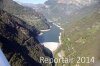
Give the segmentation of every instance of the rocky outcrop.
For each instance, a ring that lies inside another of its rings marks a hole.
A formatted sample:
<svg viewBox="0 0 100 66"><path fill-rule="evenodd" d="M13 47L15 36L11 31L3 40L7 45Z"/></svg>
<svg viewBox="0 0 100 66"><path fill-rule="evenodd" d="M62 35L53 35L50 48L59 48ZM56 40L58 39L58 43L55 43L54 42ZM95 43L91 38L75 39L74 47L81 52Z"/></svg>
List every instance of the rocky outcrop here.
<svg viewBox="0 0 100 66"><path fill-rule="evenodd" d="M22 20L2 10L0 10L0 45L9 62L11 65L12 66L34 66L32 65L37 66L51 66L51 64L44 64L39 62L41 56L42 57L50 58L50 55L52 58L52 53L49 53L49 56L45 55L48 53L46 51L45 53L44 47L37 43L39 42L35 39L35 37L37 33L36 29L35 28L30 26L31 25L28 25Z"/></svg>

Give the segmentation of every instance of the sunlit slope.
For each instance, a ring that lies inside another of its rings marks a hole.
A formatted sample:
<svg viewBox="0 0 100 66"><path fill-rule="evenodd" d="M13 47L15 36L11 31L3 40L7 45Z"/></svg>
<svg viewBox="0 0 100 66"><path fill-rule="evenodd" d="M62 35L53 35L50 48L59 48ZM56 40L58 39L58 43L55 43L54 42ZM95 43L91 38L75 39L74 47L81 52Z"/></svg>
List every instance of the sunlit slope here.
<svg viewBox="0 0 100 66"><path fill-rule="evenodd" d="M75 61L74 62L70 64L66 64L66 66L74 66L78 63L76 63L77 59L77 57L89 57L91 60L91 57L95 57L95 62L93 65L92 62L88 63L86 63L87 61L87 59L85 63L81 63L78 65L83 66L93 66L91 65L95 66L96 62L99 62L100 58L100 51L99 53L100 47L100 9L96 9L94 13L87 16L76 22L72 22L65 27L65 30L62 35L62 42L63 42L61 47L59 48L55 54L56 57L59 58L59 53L61 53L62 57L70 57L75 58ZM56 66L60 66L63 64L59 64Z"/></svg>

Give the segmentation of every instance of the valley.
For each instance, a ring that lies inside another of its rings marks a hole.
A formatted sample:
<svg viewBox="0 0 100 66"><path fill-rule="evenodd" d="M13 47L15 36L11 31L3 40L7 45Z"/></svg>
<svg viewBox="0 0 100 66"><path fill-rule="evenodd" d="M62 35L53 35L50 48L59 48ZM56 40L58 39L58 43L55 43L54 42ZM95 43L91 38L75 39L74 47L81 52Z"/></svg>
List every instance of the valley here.
<svg viewBox="0 0 100 66"><path fill-rule="evenodd" d="M24 3L19 2L11 0L3 0L1 1L0 2L0 47L7 59L11 66L57 66L100 66L100 45L100 34L100 1L98 0L52 0L48 0L42 4ZM59 62L60 63L55 62L51 63L40 63L40 58L43 57L49 59L58 59ZM60 62L59 59L61 60Z"/></svg>

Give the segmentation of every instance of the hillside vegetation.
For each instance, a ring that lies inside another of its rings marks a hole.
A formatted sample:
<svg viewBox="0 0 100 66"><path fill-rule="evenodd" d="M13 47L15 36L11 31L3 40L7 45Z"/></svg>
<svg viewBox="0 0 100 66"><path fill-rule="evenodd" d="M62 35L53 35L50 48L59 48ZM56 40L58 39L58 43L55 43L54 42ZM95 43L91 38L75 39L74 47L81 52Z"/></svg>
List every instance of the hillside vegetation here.
<svg viewBox="0 0 100 66"><path fill-rule="evenodd" d="M40 45L36 38L35 38L37 34L37 32L35 28L30 26L31 25L28 25L22 20L2 10L0 10L0 46L6 56L8 60L11 65L12 66L34 66L32 65L39 66L51 66L51 64L46 64L40 63L40 57L44 57L48 58L52 57L52 53L50 51L48 52L46 51L44 46Z"/></svg>
<svg viewBox="0 0 100 66"><path fill-rule="evenodd" d="M55 53L55 57L60 58L59 55L59 53L61 53L63 58L65 57L69 58L67 57L75 58L74 62L73 63L63 64L66 66L75 66L77 63L77 57L88 57L90 58L95 57L94 63L90 62L92 63L79 63L79 66L99 66L98 64L100 61L100 51L99 53L100 47L100 34L99 36L100 32L100 5L95 11L94 13L90 14L87 16L86 16L79 20L75 22L68 23L66 27L65 28L64 32L62 34L62 44ZM61 64L57 64L57 66L62 66L63 63L59 63Z"/></svg>
<svg viewBox="0 0 100 66"><path fill-rule="evenodd" d="M26 7L24 7L21 5L17 3L12 0L4 0L4 10L7 11L7 12L12 14L20 18L26 22L28 24L32 26L34 26L39 30L44 30L49 28L49 26L47 22L47 21L43 15L30 8Z"/></svg>
<svg viewBox="0 0 100 66"><path fill-rule="evenodd" d="M37 66L52 66L52 64L44 63L41 62L40 64L40 57L50 58L54 57L52 55L52 52L51 51L46 49L44 46L40 45L37 39L36 38L37 34L38 36L39 31L33 26L27 24L26 22L19 18L3 10L3 1L5 0L0 0L0 50L1 48L4 54L8 60L11 66L34 66L32 65ZM1 59L0 63L2 61ZM0 65L1 66L1 63Z"/></svg>
<svg viewBox="0 0 100 66"><path fill-rule="evenodd" d="M71 22L69 21L77 18L81 18L80 15L81 14L81 16L85 16L84 15L83 13L79 13L77 12L81 12L79 11L83 9L81 8L87 7L94 4L98 2L98 0L47 0L43 5L41 4L43 6L39 7L38 6L39 5L34 5L30 4L33 5L31 6L27 6L32 8L32 7L32 6L36 6L38 7L36 8L33 7L35 9L41 13L43 13L43 14L48 20L56 22L58 25L60 22L60 25L64 25L66 23ZM91 12L91 8L90 10L87 11L90 12ZM79 17L75 17L78 15L79 15ZM85 13L84 9L82 12L84 11Z"/></svg>

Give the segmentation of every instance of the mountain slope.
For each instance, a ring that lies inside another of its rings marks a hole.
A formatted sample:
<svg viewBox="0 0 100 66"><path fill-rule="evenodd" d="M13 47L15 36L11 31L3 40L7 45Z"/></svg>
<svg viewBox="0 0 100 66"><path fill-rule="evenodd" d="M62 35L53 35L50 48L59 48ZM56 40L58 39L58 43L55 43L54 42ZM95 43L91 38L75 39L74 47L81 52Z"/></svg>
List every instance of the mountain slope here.
<svg viewBox="0 0 100 66"><path fill-rule="evenodd" d="M68 21L68 19L73 18L72 16L70 18L70 14L71 15L75 15L75 12L77 12L82 8L88 6L90 6L93 2L93 4L97 2L96 0L49 0L46 2L44 3L49 7L45 9L42 10L44 11L42 11L45 15L46 16L48 17L49 15L49 19L54 20L52 21L60 22L60 23L64 22L64 23ZM87 4L87 5L86 6L86 4ZM46 11L48 12L45 12ZM76 14L76 16L77 16L77 15Z"/></svg>
<svg viewBox="0 0 100 66"><path fill-rule="evenodd" d="M44 63L40 63L40 57L48 58L53 57L52 54L52 52L48 50L47 52L47 50L44 46L40 45L37 39L36 38L36 37L38 33L38 31L34 28L36 27L26 24L26 22L17 17L14 17L16 16L10 14L3 10L3 0L0 0L0 4L1 2L0 7L0 47L6 56L11 66L34 66L32 65L37 66L52 66L52 64Z"/></svg>
<svg viewBox="0 0 100 66"><path fill-rule="evenodd" d="M89 16L86 16L79 20L75 22L74 21L68 24L65 28L65 30L62 35L62 40L63 44L62 45L55 54L56 57L60 57L58 55L59 52L63 51L64 53L63 52L63 57L68 57L75 58L74 62L70 64L69 62L68 66L69 64L73 66L77 64L78 64L77 61L77 57L82 57L80 58L84 57L87 58L85 57L89 57L89 59L90 61L92 57L96 58L94 60L94 62L90 62L88 64L86 59L85 63L80 62L79 65L81 66L99 66L100 64L98 65L98 64L100 61L100 54L99 49L100 51L100 45L99 47L100 41L99 42L100 36L99 37L100 32L100 5L98 5L98 9L96 9L93 13L88 15ZM60 64L57 66L61 66ZM93 59L91 60L93 61Z"/></svg>
<svg viewBox="0 0 100 66"><path fill-rule="evenodd" d="M64 4L74 4L78 6L82 6L91 4L92 3L97 2L97 0L86 0L82 1L84 0L48 0L49 4L50 2L51 1L51 3L54 2ZM46 1L46 3L47 3L47 2Z"/></svg>
<svg viewBox="0 0 100 66"><path fill-rule="evenodd" d="M88 6L93 5L97 3L99 1L97 0L47 0L43 5L41 4L43 6L39 7L38 6L38 5L33 5L31 4L31 6L29 5L30 6L27 6L32 8L32 5L34 9L35 9L39 12L44 14L44 15L48 20L53 21L57 23L64 24L70 22L70 20L74 20L75 19L71 19L75 17L76 18L75 16L77 16L78 19L79 18L81 17L76 15L80 15L81 14L80 9L82 11L83 10L84 12L84 7L90 7ZM37 7L36 9L34 6L37 6ZM90 8L87 8L88 12L89 10L88 9Z"/></svg>
<svg viewBox="0 0 100 66"><path fill-rule="evenodd" d="M4 0L4 10L22 19L28 23L29 24L36 27L36 28L40 30L44 30L49 28L49 24L48 26L47 21L45 18L42 14L38 13L34 10L30 8L26 7L24 7L20 5L12 0Z"/></svg>
<svg viewBox="0 0 100 66"><path fill-rule="evenodd" d="M37 39L35 37L36 30L31 30L25 26L25 25L24 21L23 21L16 17L11 15L8 13L2 10L0 10L0 44L2 49L6 56L9 61L9 62L11 65L12 66L34 66L32 65L41 66L47 66L51 64L43 64L39 62L40 57L45 57L49 58L51 56L52 58L52 53L49 53L49 55L46 51L45 53L45 47L44 47L39 44L38 43Z"/></svg>

